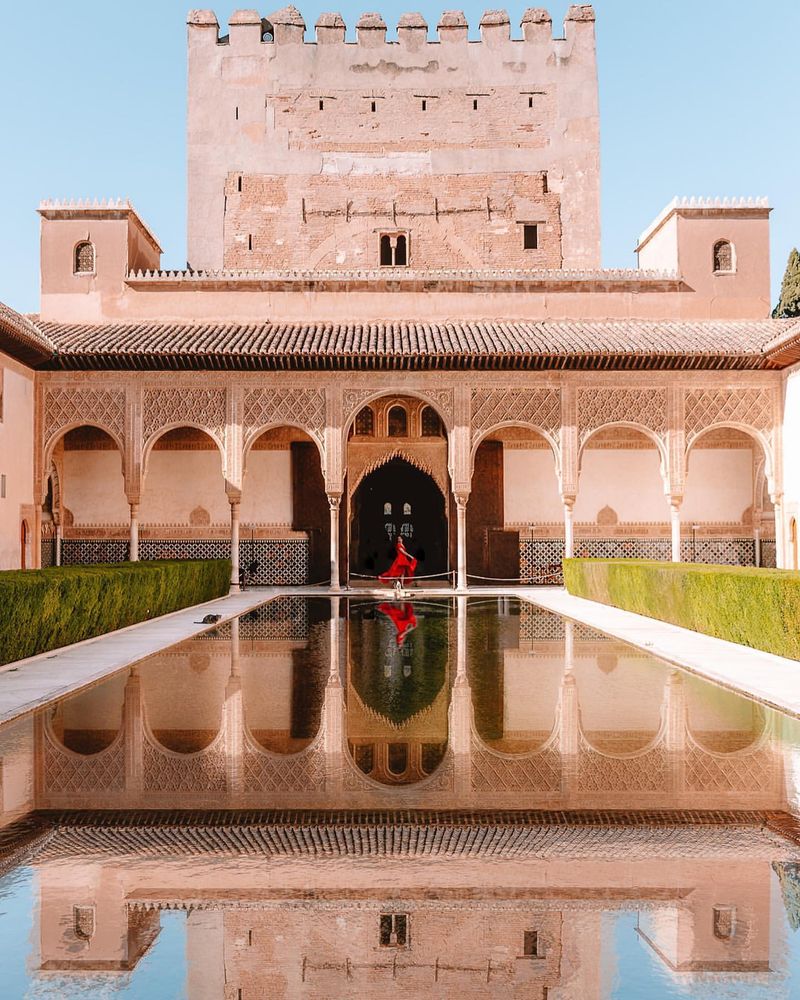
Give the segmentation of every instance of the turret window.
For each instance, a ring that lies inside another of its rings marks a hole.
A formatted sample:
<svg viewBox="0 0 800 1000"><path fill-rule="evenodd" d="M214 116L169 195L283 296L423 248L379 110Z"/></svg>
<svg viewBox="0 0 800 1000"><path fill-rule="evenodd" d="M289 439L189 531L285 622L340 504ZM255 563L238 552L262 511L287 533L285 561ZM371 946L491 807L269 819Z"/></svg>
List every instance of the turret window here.
<svg viewBox="0 0 800 1000"><path fill-rule="evenodd" d="M408 434L408 416L406 410L401 406L393 406L388 413L388 437L406 437Z"/></svg>
<svg viewBox="0 0 800 1000"><path fill-rule="evenodd" d="M74 272L83 274L94 273L95 269L95 249L93 244L88 241L83 241L78 243L75 249L74 260Z"/></svg>
<svg viewBox="0 0 800 1000"><path fill-rule="evenodd" d="M367 406L360 410L356 417L355 426L355 434L361 436L374 436L374 412L371 407Z"/></svg>
<svg viewBox="0 0 800 1000"><path fill-rule="evenodd" d="M713 254L713 269L715 274L730 274L735 272L735 254L733 244L727 240L721 240L714 245Z"/></svg>

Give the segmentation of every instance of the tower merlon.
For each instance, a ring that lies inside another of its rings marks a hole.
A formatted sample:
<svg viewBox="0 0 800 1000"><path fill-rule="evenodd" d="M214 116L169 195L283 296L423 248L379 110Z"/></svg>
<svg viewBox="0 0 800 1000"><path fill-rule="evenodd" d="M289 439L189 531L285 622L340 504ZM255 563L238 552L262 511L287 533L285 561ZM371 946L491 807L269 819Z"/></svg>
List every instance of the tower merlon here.
<svg viewBox="0 0 800 1000"><path fill-rule="evenodd" d="M385 43L387 26L382 16L376 12L363 13L356 25L357 40L360 45L373 48Z"/></svg>
<svg viewBox="0 0 800 1000"><path fill-rule="evenodd" d="M480 24L481 40L490 45L498 45L509 41L511 36L510 27L510 19L507 11L500 9L486 11L481 18Z"/></svg>
<svg viewBox="0 0 800 1000"><path fill-rule="evenodd" d="M340 13L322 13L318 18L315 27L317 44L345 43L346 25Z"/></svg>

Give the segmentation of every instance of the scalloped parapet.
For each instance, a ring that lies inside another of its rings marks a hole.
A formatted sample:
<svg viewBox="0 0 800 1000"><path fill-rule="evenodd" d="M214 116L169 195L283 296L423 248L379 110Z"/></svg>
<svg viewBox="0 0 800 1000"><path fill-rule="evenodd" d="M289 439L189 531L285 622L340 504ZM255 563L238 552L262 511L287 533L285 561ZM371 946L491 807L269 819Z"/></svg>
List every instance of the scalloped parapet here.
<svg viewBox="0 0 800 1000"><path fill-rule="evenodd" d="M260 42L295 43L305 41L306 24L299 9L292 4L264 17L255 9L236 10L229 17L228 24L240 39L247 37L247 44ZM524 12L520 23L523 41L536 42L552 39L552 17L545 8L528 8ZM488 9L479 20L481 40L493 43L511 40L511 20L506 9ZM381 44L398 44L386 41L387 23L380 12L366 12L356 22L357 43L371 47ZM438 41L466 41L470 25L462 10L443 11L437 25ZM346 25L339 13L322 13L315 23L317 43L344 42ZM408 12L400 15L397 22L399 44L408 43L410 36L427 41L428 24L419 12ZM596 17L593 5L577 4L570 7L564 19L566 36L570 37L583 23L593 28ZM228 44L230 35L219 35L219 23L213 10L199 9L188 12L187 23L191 29L216 29L215 41L219 44Z"/></svg>
<svg viewBox="0 0 800 1000"><path fill-rule="evenodd" d="M637 252L646 244L656 231L660 229L669 217L678 211L687 212L723 212L727 211L734 212L751 209L765 211L770 211L769 198L764 196L736 197L719 197L675 196L641 234L638 241Z"/></svg>

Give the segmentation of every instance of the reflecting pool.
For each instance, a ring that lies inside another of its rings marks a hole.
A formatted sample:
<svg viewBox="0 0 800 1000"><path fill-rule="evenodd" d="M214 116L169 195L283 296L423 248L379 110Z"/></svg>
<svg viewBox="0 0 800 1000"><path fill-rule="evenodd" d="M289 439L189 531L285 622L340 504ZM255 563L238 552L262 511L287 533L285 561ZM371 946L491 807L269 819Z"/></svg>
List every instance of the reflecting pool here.
<svg viewBox="0 0 800 1000"><path fill-rule="evenodd" d="M173 997L204 998L434 996L567 998L800 997L800 831L796 785L797 722L679 671L622 643L511 598L387 600L286 596L1 728L0 954L8 997Z"/></svg>

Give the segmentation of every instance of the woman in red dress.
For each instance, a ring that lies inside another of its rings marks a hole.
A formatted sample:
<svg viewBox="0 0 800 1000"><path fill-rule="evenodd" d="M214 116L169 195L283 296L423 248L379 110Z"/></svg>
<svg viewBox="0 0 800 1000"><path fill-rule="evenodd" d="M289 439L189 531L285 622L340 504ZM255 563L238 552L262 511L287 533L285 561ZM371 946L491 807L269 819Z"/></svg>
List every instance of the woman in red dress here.
<svg viewBox="0 0 800 1000"><path fill-rule="evenodd" d="M402 538L398 536L396 543L396 556L392 564L389 569L377 578L383 582L387 582L400 579L401 583L407 579L412 579L417 565L417 559L410 555L403 544Z"/></svg>

